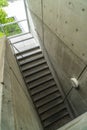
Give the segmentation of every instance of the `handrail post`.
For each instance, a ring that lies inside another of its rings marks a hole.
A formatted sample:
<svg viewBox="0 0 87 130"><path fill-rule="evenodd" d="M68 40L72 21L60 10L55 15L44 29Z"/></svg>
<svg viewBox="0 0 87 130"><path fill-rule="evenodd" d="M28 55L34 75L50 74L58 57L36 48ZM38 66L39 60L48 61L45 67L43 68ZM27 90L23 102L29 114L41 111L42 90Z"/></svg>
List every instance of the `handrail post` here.
<svg viewBox="0 0 87 130"><path fill-rule="evenodd" d="M28 27L29 33L30 31L30 25L28 17L29 19L28 14L27 8L26 1L26 0L22 0L24 1L24 4L26 16Z"/></svg>
<svg viewBox="0 0 87 130"><path fill-rule="evenodd" d="M4 34L5 34L4 28L3 27L1 23L0 25L1 29Z"/></svg>

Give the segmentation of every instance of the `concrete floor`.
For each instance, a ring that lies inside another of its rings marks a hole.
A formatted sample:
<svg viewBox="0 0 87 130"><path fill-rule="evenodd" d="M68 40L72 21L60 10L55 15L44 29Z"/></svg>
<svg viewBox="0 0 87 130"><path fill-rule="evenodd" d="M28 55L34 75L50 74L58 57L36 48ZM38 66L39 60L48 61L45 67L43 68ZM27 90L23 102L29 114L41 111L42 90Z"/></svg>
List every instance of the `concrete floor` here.
<svg viewBox="0 0 87 130"><path fill-rule="evenodd" d="M34 38L33 38L31 33L26 33L28 34L24 34L20 36L14 37L9 39L11 42L13 44L15 53L18 53L25 50L38 46L40 46L38 42L36 42Z"/></svg>

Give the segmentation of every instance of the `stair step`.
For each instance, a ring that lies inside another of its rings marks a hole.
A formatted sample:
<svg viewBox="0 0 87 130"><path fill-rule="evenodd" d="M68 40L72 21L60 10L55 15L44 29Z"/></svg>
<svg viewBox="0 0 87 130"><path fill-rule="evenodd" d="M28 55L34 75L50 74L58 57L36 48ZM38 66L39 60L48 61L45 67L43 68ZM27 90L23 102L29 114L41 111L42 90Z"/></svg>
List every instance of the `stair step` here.
<svg viewBox="0 0 87 130"><path fill-rule="evenodd" d="M61 106L59 105L63 103L63 99L62 98L58 98L52 101L47 104L44 105L39 108L38 109L39 114L41 114L45 112L46 114L46 110L47 111L55 107L56 109L56 106L59 107ZM64 106L64 105L63 104L63 106Z"/></svg>
<svg viewBox="0 0 87 130"><path fill-rule="evenodd" d="M42 59L38 59L37 61L34 61L30 63L28 63L21 67L22 72L23 71L26 71L30 69L32 69L37 66L39 66L47 62L45 60L44 58L40 58Z"/></svg>
<svg viewBox="0 0 87 130"><path fill-rule="evenodd" d="M48 65L45 63L43 64L42 64L39 66L37 66L26 71L24 71L23 76L26 77L27 77L33 74L37 73L46 69L48 69Z"/></svg>
<svg viewBox="0 0 87 130"><path fill-rule="evenodd" d="M19 65L22 66L26 64L31 62L36 61L39 59L44 58L43 54L38 54L40 55L37 55L31 58L24 60L21 62L19 62Z"/></svg>
<svg viewBox="0 0 87 130"><path fill-rule="evenodd" d="M46 104L47 104L52 101L58 99L56 98L61 98L61 95L59 91L57 92L52 93L54 94L48 95L48 96L43 98L43 99L40 100L35 102L37 108L38 107L39 108L40 107Z"/></svg>
<svg viewBox="0 0 87 130"><path fill-rule="evenodd" d="M54 86L53 87L45 90L41 92L40 93L33 96L32 97L34 101L40 100L40 99L45 97L55 92L56 91L58 91L58 88Z"/></svg>
<svg viewBox="0 0 87 130"><path fill-rule="evenodd" d="M39 48L38 50L33 51L30 53L31 52L27 53L26 52L23 56L22 54L22 57L19 56L17 59L19 62L32 57L38 54L42 54L42 52Z"/></svg>
<svg viewBox="0 0 87 130"><path fill-rule="evenodd" d="M26 83L29 83L39 79L47 75L51 74L51 73L48 68L46 71L46 69L43 71L41 71L37 73L27 77L28 78L25 78Z"/></svg>
<svg viewBox="0 0 87 130"><path fill-rule="evenodd" d="M40 79L31 83L28 84L30 85L27 84L29 89L31 89L40 85L46 82L48 82L48 81L53 79L52 75L48 75L44 77L43 77Z"/></svg>
<svg viewBox="0 0 87 130"><path fill-rule="evenodd" d="M69 115L67 113L67 115L62 118L61 118L58 120L57 120L51 124L44 128L44 130L56 130L61 127L65 125L67 123L71 121L71 119Z"/></svg>
<svg viewBox="0 0 87 130"><path fill-rule="evenodd" d="M51 85L42 89L36 93L30 95L32 95L33 96L44 91L53 87L53 86L57 86L54 84L52 85Z"/></svg>
<svg viewBox="0 0 87 130"><path fill-rule="evenodd" d="M43 123L44 127L48 127L48 126L53 124L54 123L59 120L59 121L65 117L65 116L69 115L69 114L66 109L64 111L64 109L56 113L50 117L43 121Z"/></svg>
<svg viewBox="0 0 87 130"><path fill-rule="evenodd" d="M34 54L39 52L40 51L42 50L39 48L38 49L31 51L26 51L28 52L21 54L23 55L18 55L17 58L18 62L19 61L23 60L29 56L34 55Z"/></svg>
<svg viewBox="0 0 87 130"><path fill-rule="evenodd" d="M50 71L46 61L43 55L39 46L37 46L37 47L23 51L17 54L16 54L18 62L19 62L20 68L22 72L24 78L29 92L31 96L33 102L37 110L39 116L43 125L44 129L45 130L55 130L55 128L57 129L62 125L65 123L69 122L71 119L70 115L64 102L60 90L59 92L59 88L57 86L53 76L52 75Z"/></svg>
<svg viewBox="0 0 87 130"><path fill-rule="evenodd" d="M50 80L52 81L49 81L37 87L32 89L31 91L31 95L35 95L35 94L40 92L53 86L54 85L56 85L54 81L55 80Z"/></svg>
<svg viewBox="0 0 87 130"><path fill-rule="evenodd" d="M20 53L16 53L16 56L22 55L23 54L29 52L36 50L40 48L39 46L35 46L37 47L33 47L33 48L22 51Z"/></svg>
<svg viewBox="0 0 87 130"><path fill-rule="evenodd" d="M66 110L65 105L63 103L59 105L57 105L51 109L47 111L40 115L42 121L43 121L52 116L56 114L57 113L62 112L60 111Z"/></svg>

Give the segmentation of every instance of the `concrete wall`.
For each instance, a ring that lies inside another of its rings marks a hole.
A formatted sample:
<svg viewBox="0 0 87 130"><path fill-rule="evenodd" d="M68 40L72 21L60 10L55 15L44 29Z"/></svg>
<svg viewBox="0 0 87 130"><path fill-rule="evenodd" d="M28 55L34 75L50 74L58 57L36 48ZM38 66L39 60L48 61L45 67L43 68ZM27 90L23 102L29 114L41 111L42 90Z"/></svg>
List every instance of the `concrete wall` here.
<svg viewBox="0 0 87 130"><path fill-rule="evenodd" d="M39 120L30 97L28 93L22 77L20 72L15 58L9 45L8 41L4 38L5 39L0 39L0 130L42 130L41 124Z"/></svg>
<svg viewBox="0 0 87 130"><path fill-rule="evenodd" d="M38 37L36 37L35 32L34 34L37 39L38 38L41 45L43 49L44 53L47 53L50 61L52 64L54 68L61 83L61 86L65 94L68 92L71 87L70 78L75 76L77 79L84 68L87 64L87 1L85 0L27 0L28 2L30 13L33 20L34 24L33 32L36 31ZM76 115L79 115L87 111L87 70L85 70L79 79L80 89L78 90L73 89L69 96L68 97L69 101L71 104Z"/></svg>

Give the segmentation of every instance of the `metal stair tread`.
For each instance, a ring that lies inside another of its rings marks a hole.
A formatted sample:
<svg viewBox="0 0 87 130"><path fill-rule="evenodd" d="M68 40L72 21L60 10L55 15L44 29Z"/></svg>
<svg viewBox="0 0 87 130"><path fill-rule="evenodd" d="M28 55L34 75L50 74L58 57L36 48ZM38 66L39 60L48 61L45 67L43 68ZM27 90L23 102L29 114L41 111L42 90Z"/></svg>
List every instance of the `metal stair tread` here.
<svg viewBox="0 0 87 130"><path fill-rule="evenodd" d="M26 83L29 83L34 81L47 75L51 74L51 73L48 68L48 70L45 69L45 71L41 71L35 74L29 76L25 78ZM42 74L42 72L43 72L43 73Z"/></svg>
<svg viewBox="0 0 87 130"><path fill-rule="evenodd" d="M39 114L41 114L47 111L52 108L54 108L54 107L63 103L64 103L63 100L64 99L58 98L50 102L49 103L44 105L39 108L38 109Z"/></svg>
<svg viewBox="0 0 87 130"><path fill-rule="evenodd" d="M31 95L35 95L35 94L40 92L53 86L54 85L56 85L54 81L55 80L51 80L49 83L49 81L35 88L31 90Z"/></svg>
<svg viewBox="0 0 87 130"><path fill-rule="evenodd" d="M39 59L44 58L43 54L40 54L36 56L28 59L24 61L20 62L19 63L20 66L22 66L26 64L34 61Z"/></svg>
<svg viewBox="0 0 87 130"><path fill-rule="evenodd" d="M27 84L29 89L31 89L40 85L43 84L43 83L53 79L52 75L48 75L44 77L43 77L38 80L31 83L28 84L30 85Z"/></svg>
<svg viewBox="0 0 87 130"><path fill-rule="evenodd" d="M34 51L28 52L26 53L21 56L17 57L18 62L19 61L23 61L23 60L33 56L37 54L38 54L42 53L41 49L39 49Z"/></svg>
<svg viewBox="0 0 87 130"><path fill-rule="evenodd" d="M55 106L51 109L47 111L40 115L41 119L42 121L43 119L43 121L52 116L55 115L55 114L60 112L64 110L67 110L64 104L60 104L62 105L57 105Z"/></svg>
<svg viewBox="0 0 87 130"><path fill-rule="evenodd" d="M59 120L60 120L66 116L69 115L68 111L67 110L63 111L65 110L62 111L57 113L43 121L44 128L45 127L47 127L53 123Z"/></svg>
<svg viewBox="0 0 87 130"><path fill-rule="evenodd" d="M36 60L38 61L34 61L30 63L28 63L23 66L21 66L21 69L23 72L28 70L37 66L39 66L47 62L45 60L44 58L41 59Z"/></svg>
<svg viewBox="0 0 87 130"><path fill-rule="evenodd" d="M38 94L37 94L33 96L32 97L34 101L40 100L42 98L46 97L46 96L51 94L55 92L55 91L59 91L57 87L53 86L53 87L43 91Z"/></svg>
<svg viewBox="0 0 87 130"><path fill-rule="evenodd" d="M23 60L29 56L30 56L36 53L37 52L41 51L41 49L39 48L33 51L26 51L26 53L21 54L23 55L18 55L17 58L18 62L22 60Z"/></svg>
<svg viewBox="0 0 87 130"><path fill-rule="evenodd" d="M51 124L44 128L44 130L56 130L61 127L65 125L67 123L71 121L71 119L69 115L67 113L67 115L62 118L61 118L58 120L57 120Z"/></svg>
<svg viewBox="0 0 87 130"><path fill-rule="evenodd" d="M54 94L49 95L46 97L40 100L35 102L36 107L38 107L38 108L52 101L58 99L56 98L61 98L61 95L59 91L57 92L52 93Z"/></svg>
<svg viewBox="0 0 87 130"><path fill-rule="evenodd" d="M37 66L28 70L23 73L23 76L26 77L30 76L31 75L39 72L49 68L47 64L45 62L45 65L43 64L39 66Z"/></svg>

